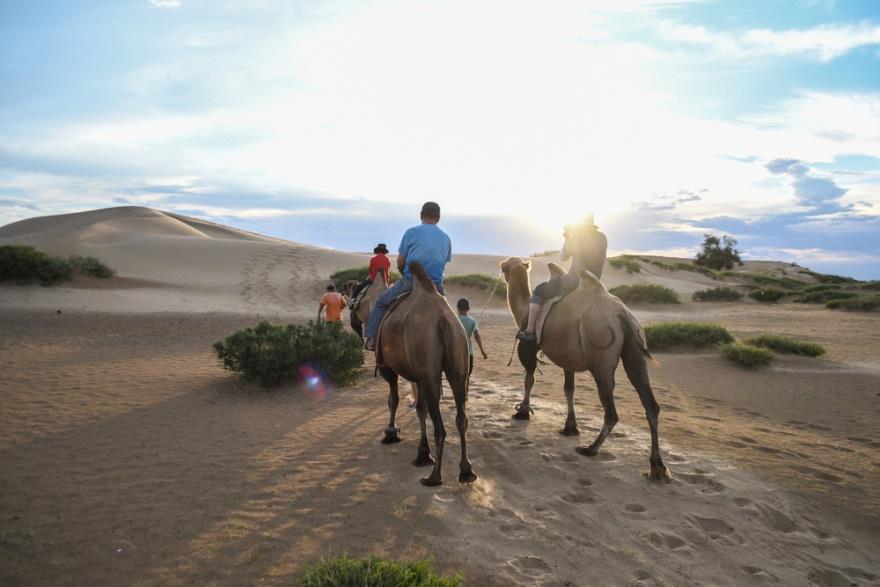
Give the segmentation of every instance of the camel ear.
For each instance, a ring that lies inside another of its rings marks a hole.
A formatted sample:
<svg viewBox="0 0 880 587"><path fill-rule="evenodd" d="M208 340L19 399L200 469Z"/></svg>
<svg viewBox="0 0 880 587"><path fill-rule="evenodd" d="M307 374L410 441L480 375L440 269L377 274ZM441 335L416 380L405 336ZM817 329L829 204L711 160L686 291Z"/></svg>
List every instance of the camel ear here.
<svg viewBox="0 0 880 587"><path fill-rule="evenodd" d="M530 261L524 261L524 263L523 264L526 269L529 269L531 264Z"/></svg>

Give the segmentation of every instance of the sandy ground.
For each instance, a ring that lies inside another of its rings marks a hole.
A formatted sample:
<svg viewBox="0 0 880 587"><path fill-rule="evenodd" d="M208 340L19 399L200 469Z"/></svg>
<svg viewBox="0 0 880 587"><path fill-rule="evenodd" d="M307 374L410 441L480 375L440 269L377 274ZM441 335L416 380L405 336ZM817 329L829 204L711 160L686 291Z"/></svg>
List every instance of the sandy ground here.
<svg viewBox="0 0 880 587"><path fill-rule="evenodd" d="M682 319L719 321L737 334L773 332L820 342L830 351L825 359L783 358L762 371L743 371L711 353L664 353L651 373L661 413L661 446L675 479L667 485L645 481L649 443L642 408L621 371L616 391L621 422L596 459L583 458L572 450L594 436L602 419L592 380L579 374L576 401L582 437L559 436L565 413L561 370L545 366L533 393L534 417L528 423L509 419L521 391L521 368L507 365L514 329L499 300L479 318L491 359L477 362L469 403L471 455L479 480L469 487L455 482L458 446L451 401L443 405L448 434L444 486L429 490L417 482L426 472L411 466L419 434L414 412L402 406L403 443L388 446L378 443L387 417L387 385L368 376L352 387L311 391L288 386L271 392L244 385L219 367L210 343L262 316L297 321L314 313L311 303L330 271L366 257L247 236L232 238L217 227L194 227L200 235L181 236L178 220L130 210L110 220L56 218L57 233L40 223L25 235L0 227L0 243L23 240L113 259L121 277L99 285L86 280L60 288L0 286L0 472L0 584L292 584L307 563L332 554L432 557L440 571L462 570L468 585L608 585L877 584L880 580L880 356L880 314L840 313L794 305L722 304L635 308L643 323ZM490 272L498 258L470 255L456 260L469 271ZM701 276L675 276L677 290L699 288ZM486 292L467 292L478 312ZM607 281L635 279L611 271ZM124 236L110 229L122 221Z"/></svg>

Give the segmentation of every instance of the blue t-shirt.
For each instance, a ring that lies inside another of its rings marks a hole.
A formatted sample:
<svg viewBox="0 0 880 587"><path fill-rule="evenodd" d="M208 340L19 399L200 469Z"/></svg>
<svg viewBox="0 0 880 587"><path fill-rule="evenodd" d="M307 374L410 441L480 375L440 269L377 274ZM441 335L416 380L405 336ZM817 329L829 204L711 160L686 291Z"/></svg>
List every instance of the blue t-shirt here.
<svg viewBox="0 0 880 587"><path fill-rule="evenodd" d="M467 315L459 315L459 318L466 332L467 337L468 353L473 356L472 334L478 330L478 324L476 320Z"/></svg>
<svg viewBox="0 0 880 587"><path fill-rule="evenodd" d="M441 284L446 263L452 260L451 249L451 241L448 235L436 225L430 224L421 224L409 228L404 234L399 247L398 253L405 257L406 264L403 273L406 277L411 277L409 266L411 262L418 261L425 269L428 274L435 283Z"/></svg>

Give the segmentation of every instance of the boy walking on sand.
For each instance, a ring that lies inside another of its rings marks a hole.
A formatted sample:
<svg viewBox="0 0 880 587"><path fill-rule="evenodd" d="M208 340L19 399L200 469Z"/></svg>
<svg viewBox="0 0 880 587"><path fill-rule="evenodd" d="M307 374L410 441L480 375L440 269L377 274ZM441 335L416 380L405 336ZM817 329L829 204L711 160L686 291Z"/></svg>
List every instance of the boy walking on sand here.
<svg viewBox="0 0 880 587"><path fill-rule="evenodd" d="M462 298L457 301L457 309L459 314L459 318L466 332L469 356L469 375L473 373L474 362L472 336L476 341L484 360L488 358L487 354L484 349L476 320L468 315L470 309L469 300Z"/></svg>
<svg viewBox="0 0 880 587"><path fill-rule="evenodd" d="M324 310L326 307L326 322L341 321L341 317L342 309L346 307L347 301L343 295L335 291L335 285L331 284L326 287L326 292L322 297L320 301L317 320L320 321Z"/></svg>

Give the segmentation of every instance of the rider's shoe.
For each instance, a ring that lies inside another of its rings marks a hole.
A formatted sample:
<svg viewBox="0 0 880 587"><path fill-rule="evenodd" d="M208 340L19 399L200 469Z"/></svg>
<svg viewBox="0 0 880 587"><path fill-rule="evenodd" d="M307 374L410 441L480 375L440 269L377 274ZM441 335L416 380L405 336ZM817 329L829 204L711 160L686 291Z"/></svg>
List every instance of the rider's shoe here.
<svg viewBox="0 0 880 587"><path fill-rule="evenodd" d="M375 340L371 338L366 338L365 340L364 349L368 351L375 351Z"/></svg>

